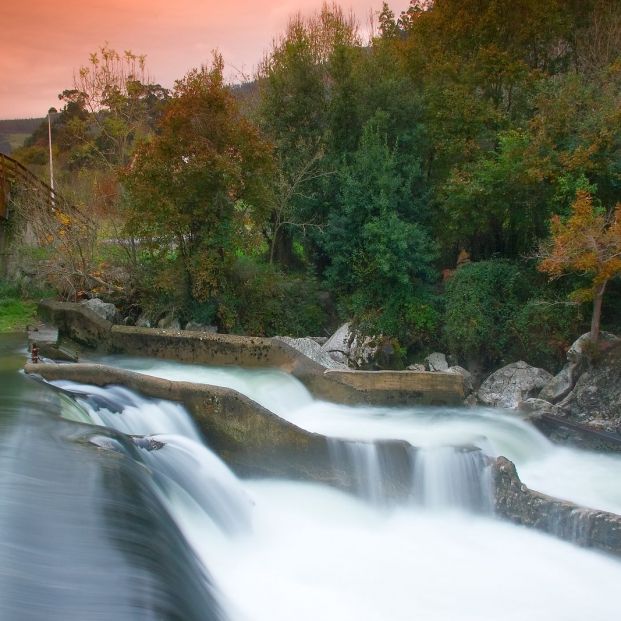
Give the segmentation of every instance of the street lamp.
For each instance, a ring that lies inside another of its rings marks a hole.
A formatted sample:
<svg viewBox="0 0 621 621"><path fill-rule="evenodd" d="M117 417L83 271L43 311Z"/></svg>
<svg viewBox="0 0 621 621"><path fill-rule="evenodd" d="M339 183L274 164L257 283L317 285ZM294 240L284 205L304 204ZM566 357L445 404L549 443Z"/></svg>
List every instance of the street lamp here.
<svg viewBox="0 0 621 621"><path fill-rule="evenodd" d="M52 194L54 191L54 185L53 162L52 146L51 131L51 118L52 114L57 114L57 110L52 106L48 111L48 129L49 151L49 158L50 180L50 186L52 190Z"/></svg>

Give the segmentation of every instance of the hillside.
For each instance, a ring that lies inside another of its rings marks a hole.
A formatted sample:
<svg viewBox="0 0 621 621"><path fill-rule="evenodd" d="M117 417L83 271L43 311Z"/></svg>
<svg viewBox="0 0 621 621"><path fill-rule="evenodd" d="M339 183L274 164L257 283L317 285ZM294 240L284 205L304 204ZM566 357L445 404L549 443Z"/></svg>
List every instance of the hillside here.
<svg viewBox="0 0 621 621"><path fill-rule="evenodd" d="M43 118L34 118L30 119L0 120L0 152L4 154L9 155L17 148L23 145L26 138L31 135L34 131L44 120Z"/></svg>

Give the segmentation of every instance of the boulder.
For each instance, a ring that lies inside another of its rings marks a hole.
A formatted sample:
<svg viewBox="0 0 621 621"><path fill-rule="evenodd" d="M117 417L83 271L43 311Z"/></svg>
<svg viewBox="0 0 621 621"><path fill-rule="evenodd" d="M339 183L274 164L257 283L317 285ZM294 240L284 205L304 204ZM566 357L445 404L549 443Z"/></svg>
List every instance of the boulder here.
<svg viewBox="0 0 621 621"><path fill-rule="evenodd" d="M282 337L274 337L274 340L282 342L296 350L324 367L328 369L348 369L347 365L340 363L335 360L326 352L322 348L313 338L293 338L284 336Z"/></svg>
<svg viewBox="0 0 621 621"><path fill-rule="evenodd" d="M543 369L532 367L522 360L501 368L488 377L483 383L479 389L477 396L480 402L486 405L503 408L514 409L518 407L519 403L539 393L544 386L552 379L552 375Z"/></svg>
<svg viewBox="0 0 621 621"><path fill-rule="evenodd" d="M472 374L466 369L458 365L455 365L448 368L447 372L461 375L464 379L464 392L466 396L472 393L474 389L474 386Z"/></svg>
<svg viewBox="0 0 621 621"><path fill-rule="evenodd" d="M576 383L578 379L587 367L590 354L589 350L590 338L590 333L585 333L578 338L570 347L567 353L567 363L563 368L542 390L539 397L552 403L557 403L569 395ZM610 347L621 340L613 334L606 332L600 332L600 345L604 343L605 349Z"/></svg>
<svg viewBox="0 0 621 621"><path fill-rule="evenodd" d="M175 317L171 313L158 320L157 327L161 329L180 330L181 328L180 324L179 319Z"/></svg>
<svg viewBox="0 0 621 621"><path fill-rule="evenodd" d="M412 371L421 372L425 372L426 368L424 364L417 363L413 364L412 364L407 367L407 370Z"/></svg>
<svg viewBox="0 0 621 621"><path fill-rule="evenodd" d="M425 363L427 370L432 371L446 371L450 368L444 353L435 352L428 355L425 359Z"/></svg>
<svg viewBox="0 0 621 621"><path fill-rule="evenodd" d="M135 324L136 327L145 328L151 328L152 324L150 319L146 313L141 313L141 314L136 321Z"/></svg>
<svg viewBox="0 0 621 621"><path fill-rule="evenodd" d="M609 421L609 429L614 431L621 432L621 343L613 346L594 361L578 379L572 392L562 401L558 405L566 415L580 422Z"/></svg>
<svg viewBox="0 0 621 621"><path fill-rule="evenodd" d="M518 408L521 411L529 415L536 416L539 414L548 414L558 416L561 414L560 408L556 406L548 401L538 398L529 398L519 403Z"/></svg>
<svg viewBox="0 0 621 621"><path fill-rule="evenodd" d="M379 340L377 337L364 336L356 334L351 328L351 324L348 322L340 327L324 344L322 348L332 359L339 363L348 365L355 368L366 368L372 364L379 350L378 344Z"/></svg>
<svg viewBox="0 0 621 621"><path fill-rule="evenodd" d="M82 301L80 304L84 306L95 313L100 317L114 324L118 316L118 311L115 305L111 303L106 303L102 300L98 298L93 298L91 299Z"/></svg>
<svg viewBox="0 0 621 621"><path fill-rule="evenodd" d="M353 340L353 335L350 329L350 323L345 323L337 329L335 333L321 346L323 351L327 353L333 360L343 364L347 364L349 360L349 356L351 349L351 343Z"/></svg>
<svg viewBox="0 0 621 621"><path fill-rule="evenodd" d="M539 395L539 398L548 402L555 403L567 396L572 389L574 384L574 365L569 363L565 367L544 386Z"/></svg>

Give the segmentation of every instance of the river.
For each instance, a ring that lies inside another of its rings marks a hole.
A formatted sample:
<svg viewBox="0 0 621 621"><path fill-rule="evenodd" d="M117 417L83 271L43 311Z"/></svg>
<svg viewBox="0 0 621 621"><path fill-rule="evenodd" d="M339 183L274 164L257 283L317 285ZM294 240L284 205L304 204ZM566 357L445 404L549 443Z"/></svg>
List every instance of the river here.
<svg viewBox="0 0 621 621"><path fill-rule="evenodd" d="M496 410L351 408L315 401L296 380L279 372L219 369L128 358L107 359L111 363L174 379L185 379L235 387L296 424L361 446L369 476L387 476L372 464L373 440L399 437L425 449L430 493L426 502L387 503L380 496L350 495L315 483L237 478L208 447L186 412L178 405L142 397L119 387L98 389L65 382L50 388L20 374L25 355L21 339L0 338L0 620L97 619L229 619L237 621L411 621L583 620L608 621L618 617L616 588L621 578L620 561L499 520L480 508L476 512L450 502L450 480L455 474L447 446L468 443L514 459L522 477L530 486L602 507L618 508L619 459L555 447L523 421Z"/></svg>

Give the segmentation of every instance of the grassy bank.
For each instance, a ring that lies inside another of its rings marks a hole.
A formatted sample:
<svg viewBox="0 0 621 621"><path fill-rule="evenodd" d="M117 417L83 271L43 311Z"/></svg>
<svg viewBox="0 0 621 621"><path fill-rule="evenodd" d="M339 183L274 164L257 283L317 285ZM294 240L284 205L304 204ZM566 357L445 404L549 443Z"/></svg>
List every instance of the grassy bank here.
<svg viewBox="0 0 621 621"><path fill-rule="evenodd" d="M36 313L36 302L22 295L18 287L10 283L0 281L0 333L16 332L24 330L29 323L32 323Z"/></svg>

